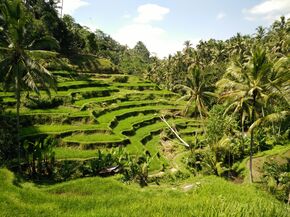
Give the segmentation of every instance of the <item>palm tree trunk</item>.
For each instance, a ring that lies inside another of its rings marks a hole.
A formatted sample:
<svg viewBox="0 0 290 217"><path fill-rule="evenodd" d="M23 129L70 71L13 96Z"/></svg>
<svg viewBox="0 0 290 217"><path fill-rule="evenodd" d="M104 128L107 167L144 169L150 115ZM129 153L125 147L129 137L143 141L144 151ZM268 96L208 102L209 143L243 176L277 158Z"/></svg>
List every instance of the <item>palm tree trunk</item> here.
<svg viewBox="0 0 290 217"><path fill-rule="evenodd" d="M245 131L244 128L243 111L244 112L242 108L241 115L241 124L242 136L242 140L241 138L242 142L242 153L244 156L245 151L244 136Z"/></svg>
<svg viewBox="0 0 290 217"><path fill-rule="evenodd" d="M250 166L249 164L250 170L250 181L252 184L253 180L253 171L252 166L253 162L252 164L253 152L253 147L254 137L253 139L254 135L254 131L253 133L254 130L251 131L250 147Z"/></svg>
<svg viewBox="0 0 290 217"><path fill-rule="evenodd" d="M253 183L253 167L252 169L253 163L253 153L254 137L254 128L251 132L250 143L250 166L249 164L250 170L250 182ZM252 119L251 123L252 125L255 121L255 109L256 99L256 95L254 92L253 98L253 102L252 115L251 119Z"/></svg>
<svg viewBox="0 0 290 217"><path fill-rule="evenodd" d="M16 106L16 117L17 121L16 122L17 138L18 154L18 161L19 173L21 170L21 166L20 159L21 155L20 138L20 120L19 116L20 112L20 85L19 76L17 76L16 79L16 97L17 101Z"/></svg>

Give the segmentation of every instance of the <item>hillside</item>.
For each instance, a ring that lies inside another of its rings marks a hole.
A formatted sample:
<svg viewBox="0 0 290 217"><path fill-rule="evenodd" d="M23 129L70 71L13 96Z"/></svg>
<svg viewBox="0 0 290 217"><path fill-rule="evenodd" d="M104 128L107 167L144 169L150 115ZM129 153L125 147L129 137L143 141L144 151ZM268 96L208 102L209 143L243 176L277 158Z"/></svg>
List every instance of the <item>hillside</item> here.
<svg viewBox="0 0 290 217"><path fill-rule="evenodd" d="M1 169L0 174L1 216L14 216L19 213L23 216L137 216L143 215L148 216L214 216L221 213L227 216L289 216L288 208L276 201L270 196L252 186L234 184L213 176L205 177L200 176L194 177L190 176L183 162L183 156L189 153L178 142L159 117L164 115L171 125L175 127L183 138L190 144L194 143L194 133L200 140L203 136L203 129L204 121L182 117L177 114L184 109L186 102L178 100L180 96L172 92L160 89L157 85L135 76L117 73L93 73L70 71L52 71L58 82L57 92L52 92L50 99L43 91L39 97L33 93L22 92L21 119L21 140L33 141L44 138L49 135L57 139L58 143L53 150L56 155L56 161L63 164L78 165L89 161L98 157L97 150L107 153L120 146L131 155L141 155L148 151L154 156L159 153L161 158L154 157L149 168L151 180L155 176L164 176L160 186L153 183L145 189L141 189L135 184L127 185L120 182L120 175L109 178L85 178L53 185L37 185L17 179L9 170ZM15 115L15 106L14 93L10 92L0 93L6 107L5 112L10 117Z"/></svg>
<svg viewBox="0 0 290 217"><path fill-rule="evenodd" d="M181 97L173 92L160 89L157 85L141 79L136 76L130 75L108 73L98 70L102 73L94 73L63 71L51 71L58 81L57 92L52 92L50 99L43 90L40 97L32 93L22 92L22 105L20 109L21 121L21 139L30 141L40 139L50 135L58 139L58 145L54 150L56 154L56 160L84 160L97 157L97 150L106 151L111 148L118 147L124 147L125 151L134 155L142 154L149 150L151 155L161 154L162 158L155 158L151 165L151 171L160 171L165 164L169 168L173 167L167 157L161 142L161 136L174 138L167 129L166 124L161 121L160 116L165 115L170 124L179 130L181 134L189 143L193 142L190 136L196 132L202 136L202 127L204 121L186 118L176 115L184 109L186 102L177 100ZM15 104L14 93L10 92L5 93L1 92L1 97L6 106L5 113L10 116L15 114Z"/></svg>
<svg viewBox="0 0 290 217"><path fill-rule="evenodd" d="M30 183L24 183L17 181L11 172L1 168L0 173L0 179L1 183L0 190L0 215L4 217L17 216L30 217L37 216L95 216L155 216L173 217L181 216L235 216L256 217L260 216L269 217L277 216L281 217L285 217L289 216L289 207L281 204L265 193L257 190L252 186L246 186L236 185L216 177L211 176L202 178L198 177L171 187L159 187L153 186L145 189L141 189L134 185L125 185L115 180L115 178L88 178L50 186L36 186Z"/></svg>
<svg viewBox="0 0 290 217"><path fill-rule="evenodd" d="M103 216L185 217L192 216L217 217L221 216L238 217L290 217L290 43L290 18L282 13L288 14L285 0L273 8L273 0L231 4L219 2L209 10L206 1L175 2L171 1L141 2L123 1L119 3L106 1L78 0L70 4L74 17L66 14L68 1L60 0L1 0L0 5L0 217L29 216L58 216L62 217ZM184 36L193 39L199 38L199 42L186 40L180 48ZM104 33L99 26L114 34ZM264 11L259 16L253 15L258 11ZM266 6L274 10L263 10ZM254 31L253 25L259 25Z"/></svg>

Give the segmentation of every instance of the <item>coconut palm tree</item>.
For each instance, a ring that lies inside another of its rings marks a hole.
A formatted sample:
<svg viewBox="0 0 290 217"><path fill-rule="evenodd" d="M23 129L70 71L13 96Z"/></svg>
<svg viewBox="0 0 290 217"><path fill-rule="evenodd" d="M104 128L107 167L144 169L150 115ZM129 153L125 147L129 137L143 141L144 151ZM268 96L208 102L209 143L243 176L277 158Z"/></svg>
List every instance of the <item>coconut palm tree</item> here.
<svg viewBox="0 0 290 217"><path fill-rule="evenodd" d="M21 90L29 88L38 93L39 93L39 86L46 90L49 95L49 87L56 87L56 83L53 77L46 69L33 59L34 48L39 48L43 45L49 43L57 46L57 42L50 37L41 38L37 40L31 41L28 40L28 29L31 24L31 21L21 0L6 0L0 4L0 23L3 23L1 34L0 49L5 55L0 62L0 76L4 90L14 89L16 98L17 128L18 154L18 159L20 164L20 152L21 148L20 145L19 130L20 126L19 122L19 118L21 94Z"/></svg>
<svg viewBox="0 0 290 217"><path fill-rule="evenodd" d="M188 100L184 113L185 115L190 107L190 106L194 105L195 110L196 111L194 112L199 114L200 118L202 118L206 115L208 111L207 106L210 96L211 97L215 96L215 94L209 91L209 87L206 82L206 75L198 66L194 66L189 68L189 75L186 79L186 85L184 85L180 84L175 86L175 89L184 90L186 93L186 95L179 99L184 99Z"/></svg>
<svg viewBox="0 0 290 217"><path fill-rule="evenodd" d="M285 58L278 59L273 62L270 61L265 50L259 47L252 49L251 55L246 63L242 63L238 61L233 61L222 79L217 84L217 85L221 91L221 98L229 102L229 109L234 106L236 111L238 110L242 111L242 115L244 118L246 110L251 125L255 123L260 117L264 117L266 108L270 106L268 102L274 99L282 100L289 104L287 92L289 91L289 81L290 77L289 68L289 59ZM252 165L252 160L254 140L254 127L249 130L250 134L250 181L253 182Z"/></svg>
<svg viewBox="0 0 290 217"><path fill-rule="evenodd" d="M272 46L272 53L276 56L280 57L284 55L289 55L289 45L290 35L289 37L290 29L290 19L286 20L284 16L283 16L279 18L281 19L280 20L276 20L272 26L269 33L269 44L271 48Z"/></svg>

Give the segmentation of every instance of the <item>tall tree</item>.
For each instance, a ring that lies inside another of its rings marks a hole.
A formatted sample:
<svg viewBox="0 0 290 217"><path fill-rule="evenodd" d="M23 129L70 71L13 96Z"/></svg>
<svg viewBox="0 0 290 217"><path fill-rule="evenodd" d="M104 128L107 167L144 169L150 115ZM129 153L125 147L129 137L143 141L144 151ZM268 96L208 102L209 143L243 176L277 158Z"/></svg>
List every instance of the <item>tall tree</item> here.
<svg viewBox="0 0 290 217"><path fill-rule="evenodd" d="M143 42L140 41L138 42L137 43L133 49L133 52L141 58L145 63L149 63L150 59L150 53L147 48Z"/></svg>
<svg viewBox="0 0 290 217"><path fill-rule="evenodd" d="M290 77L289 68L289 59L285 58L278 59L273 62L270 61L265 50L259 47L252 49L251 55L246 63L242 63L239 61L232 62L223 78L217 84L218 87L222 89L222 98L228 100L231 106L235 105L237 109L243 109L242 112L246 107L249 112L248 114L250 125L254 123L258 118L265 115L265 110L269 105L270 98L271 99L279 98L287 103L287 89L289 92L289 81ZM253 181L252 165L252 161L254 141L254 128L250 132L250 180Z"/></svg>
<svg viewBox="0 0 290 217"><path fill-rule="evenodd" d="M21 93L22 88L30 88L38 93L39 93L38 87L41 86L49 93L49 87L55 87L56 82L52 75L36 61L32 58L33 54L33 47L39 47L44 44L55 42L52 38L47 37L32 41L27 41L28 28L31 23L21 0L7 0L0 4L0 11L1 15L0 17L5 24L1 33L2 37L0 43L1 50L6 53L5 57L0 61L0 77L3 83L4 90L8 90L12 88L15 92L17 103L16 102L17 124L18 158L20 164L20 151L21 151L19 134L20 124L19 120Z"/></svg>
<svg viewBox="0 0 290 217"><path fill-rule="evenodd" d="M209 87L206 82L206 76L207 76L199 67L195 66L189 69L189 75L186 80L186 85L176 85L175 88L182 89L186 91L186 94L180 99L187 99L188 101L185 110L184 109L185 113L186 114L189 108L189 107L193 105L194 107L195 114L199 114L200 118L202 118L207 115L208 110L207 105L208 107L209 98L215 96L215 94L210 91Z"/></svg>

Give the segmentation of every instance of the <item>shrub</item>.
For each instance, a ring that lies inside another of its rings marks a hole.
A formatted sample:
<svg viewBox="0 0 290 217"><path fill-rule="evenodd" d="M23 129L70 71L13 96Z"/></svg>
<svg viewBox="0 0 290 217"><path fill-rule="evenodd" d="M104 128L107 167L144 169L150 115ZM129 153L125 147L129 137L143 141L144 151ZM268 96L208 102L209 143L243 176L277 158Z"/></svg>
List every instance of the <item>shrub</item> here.
<svg viewBox="0 0 290 217"><path fill-rule="evenodd" d="M10 118L8 119L3 116L2 115L4 111L4 107L2 103L2 99L0 97L0 165L5 163L5 162L10 160L16 157L17 149L16 144L16 136L14 135L17 135L16 128L14 125L13 119Z"/></svg>
<svg viewBox="0 0 290 217"><path fill-rule="evenodd" d="M127 83L129 79L129 77L127 76L116 76L118 77L114 77L113 82Z"/></svg>
<svg viewBox="0 0 290 217"><path fill-rule="evenodd" d="M61 98L57 97L50 98L46 97L44 98L28 96L25 100L24 102L24 106L31 109L44 109L55 108L63 104L64 102L65 101Z"/></svg>
<svg viewBox="0 0 290 217"><path fill-rule="evenodd" d="M149 157L150 156L132 156L128 158L127 162L124 162L123 167L123 181L127 182L134 181L139 183L141 187L147 186L148 184L148 170L150 162Z"/></svg>
<svg viewBox="0 0 290 217"><path fill-rule="evenodd" d="M209 115L209 117L207 121L206 128L207 139L209 144L213 144L218 142L225 134L233 134L233 131L237 129L237 123L234 116L225 116L224 113L225 109L224 106L220 105L216 105L210 110Z"/></svg>
<svg viewBox="0 0 290 217"><path fill-rule="evenodd" d="M16 127L9 123L9 122L2 119L1 121L0 119L0 165L17 157L16 154L17 156L16 134L17 136Z"/></svg>
<svg viewBox="0 0 290 217"><path fill-rule="evenodd" d="M286 158L286 163L279 163L275 161L271 160L266 161L263 166L262 170L264 174L262 180L263 186L278 199L282 201L287 202L290 204L290 158L288 158L287 160Z"/></svg>
<svg viewBox="0 0 290 217"><path fill-rule="evenodd" d="M51 177L53 173L53 169L55 161L55 154L53 150L53 149L56 145L56 141L53 137L48 137L42 141L31 142L25 141L24 140L23 147L25 151L25 156L27 164L27 166L26 170L31 177L42 176L46 176Z"/></svg>

